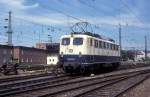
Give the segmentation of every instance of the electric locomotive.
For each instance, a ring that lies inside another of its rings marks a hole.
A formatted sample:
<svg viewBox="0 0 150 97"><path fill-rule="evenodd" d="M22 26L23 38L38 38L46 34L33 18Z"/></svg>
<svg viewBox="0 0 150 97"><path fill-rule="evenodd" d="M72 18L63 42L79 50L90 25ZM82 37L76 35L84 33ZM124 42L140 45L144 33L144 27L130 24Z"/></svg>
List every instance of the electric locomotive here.
<svg viewBox="0 0 150 97"><path fill-rule="evenodd" d="M65 35L61 37L60 48L60 59L63 68L66 73L85 73L90 72L99 71L104 68L116 68L120 63L120 49L118 43L117 45L113 39L104 38L97 34L89 33L91 32L79 33L75 33L75 32L68 35Z"/></svg>

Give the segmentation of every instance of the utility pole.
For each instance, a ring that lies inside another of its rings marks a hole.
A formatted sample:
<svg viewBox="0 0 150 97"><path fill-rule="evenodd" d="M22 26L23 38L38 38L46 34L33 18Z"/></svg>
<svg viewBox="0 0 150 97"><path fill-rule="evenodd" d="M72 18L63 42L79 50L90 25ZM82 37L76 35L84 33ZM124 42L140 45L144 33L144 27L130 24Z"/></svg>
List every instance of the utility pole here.
<svg viewBox="0 0 150 97"><path fill-rule="evenodd" d="M12 42L12 32L13 34L12 27L12 22L11 17L12 19L11 15L12 13L13 12L9 11L9 17L4 20L7 21L8 25L3 27L8 29L7 30L6 32L8 36L8 41L7 42L8 46L12 46L13 45ZM5 62L12 62L12 60L13 58L11 53L7 54L7 61Z"/></svg>
<svg viewBox="0 0 150 97"><path fill-rule="evenodd" d="M6 33L8 34L8 45L10 46L14 45L12 43L12 32L13 34L12 27L12 22L11 17L12 19L11 15L12 13L13 12L9 11L9 17L4 20L8 21L8 25L4 27L8 29Z"/></svg>
<svg viewBox="0 0 150 97"><path fill-rule="evenodd" d="M48 41L51 45L52 43L52 36L50 35L48 35Z"/></svg>
<svg viewBox="0 0 150 97"><path fill-rule="evenodd" d="M122 48L122 38L121 31L122 33L121 24L119 24L119 39L120 51L120 56L122 61L122 52L121 54Z"/></svg>
<svg viewBox="0 0 150 97"><path fill-rule="evenodd" d="M52 44L52 36L50 34L48 35L48 41L49 43ZM50 31L50 28L47 29L48 31ZM53 29L51 31L53 31ZM49 32L49 33L51 33Z"/></svg>
<svg viewBox="0 0 150 97"><path fill-rule="evenodd" d="M134 61L138 60L137 59L137 51L135 47L133 47L134 55Z"/></svg>
<svg viewBox="0 0 150 97"><path fill-rule="evenodd" d="M147 36L145 36L145 61L147 61Z"/></svg>

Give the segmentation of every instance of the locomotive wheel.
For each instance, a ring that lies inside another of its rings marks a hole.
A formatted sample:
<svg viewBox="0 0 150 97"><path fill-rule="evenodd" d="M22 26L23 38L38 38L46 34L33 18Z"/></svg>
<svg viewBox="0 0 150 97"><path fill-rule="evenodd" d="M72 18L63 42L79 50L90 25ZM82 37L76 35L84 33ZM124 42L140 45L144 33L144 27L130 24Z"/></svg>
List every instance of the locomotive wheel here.
<svg viewBox="0 0 150 97"><path fill-rule="evenodd" d="M70 67L63 67L63 69L66 73L70 74L71 72Z"/></svg>
<svg viewBox="0 0 150 97"><path fill-rule="evenodd" d="M83 67L82 69L80 66L80 73L83 74L85 73L85 68Z"/></svg>

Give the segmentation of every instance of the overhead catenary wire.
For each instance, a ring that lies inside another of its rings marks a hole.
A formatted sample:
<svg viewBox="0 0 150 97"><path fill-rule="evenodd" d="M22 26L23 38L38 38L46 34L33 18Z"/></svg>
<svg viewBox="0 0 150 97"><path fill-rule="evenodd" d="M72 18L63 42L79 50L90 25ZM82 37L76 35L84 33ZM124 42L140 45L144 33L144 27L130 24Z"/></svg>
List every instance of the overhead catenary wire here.
<svg viewBox="0 0 150 97"><path fill-rule="evenodd" d="M143 22L135 13L129 6L128 4L123 1L125 0L120 0L121 4L126 8L127 8L127 9L139 22L143 23Z"/></svg>
<svg viewBox="0 0 150 97"><path fill-rule="evenodd" d="M52 12L48 10L51 10L57 12L66 16L74 19L80 22L88 22L88 21L81 19L72 15L69 15L69 14L57 9L53 8L50 6L48 8L45 6L41 4L40 7L41 7L46 10L50 12ZM89 24L96 26L94 27L98 27L96 28L99 29L101 30L101 28L97 25L92 23Z"/></svg>
<svg viewBox="0 0 150 97"><path fill-rule="evenodd" d="M139 22L139 23L143 24L143 20L140 19L142 18L138 18L140 17L136 15L135 11L133 11L130 7L124 0L120 0L121 4L130 12L130 15L131 13L133 17L134 16ZM147 33L146 31L145 33ZM136 42L135 43L136 45ZM144 47L144 46L143 45L143 47Z"/></svg>
<svg viewBox="0 0 150 97"><path fill-rule="evenodd" d="M87 22L93 25L98 27L98 29L100 29L97 25L88 21L84 19L82 19L78 17L72 16L74 15L69 15L69 14L57 9L53 8L49 6L48 8L45 6L41 4L41 7L44 9L49 10L47 11L51 10L59 13L71 18L77 20L79 22Z"/></svg>
<svg viewBox="0 0 150 97"><path fill-rule="evenodd" d="M97 7L87 3L83 0L78 0L80 3L93 9L95 9L93 10L99 12L103 11L103 14L107 14L104 10L100 10L99 7ZM113 17L117 19L119 18L114 15L111 15L111 17Z"/></svg>
<svg viewBox="0 0 150 97"><path fill-rule="evenodd" d="M67 17L71 17L71 18L81 21L85 21L78 18L67 14L59 10L53 8L51 9L59 13L66 15ZM43 7L43 6L42 5L42 7ZM45 7L44 6L44 8L45 8ZM32 21L32 23L33 23L33 22ZM96 26L97 26L97 25L96 24Z"/></svg>
<svg viewBox="0 0 150 97"><path fill-rule="evenodd" d="M84 5L89 7L90 8L91 8L95 11L99 13L99 12L103 11L103 14L107 14L106 13L104 10L100 10L99 7L97 7L87 3L83 0L78 0L80 3ZM109 15L109 16L114 18L118 20L118 17L113 15ZM96 27L100 28L98 25ZM114 26L116 26L115 24ZM119 23L119 22L118 21L118 23Z"/></svg>
<svg viewBox="0 0 150 97"><path fill-rule="evenodd" d="M35 25L40 26L52 27L56 29L60 29L60 28L49 25L43 23L43 24L33 21L25 19L22 18L14 15L12 17L23 22L27 22L27 23ZM1 14L5 14L7 13L3 13Z"/></svg>
<svg viewBox="0 0 150 97"><path fill-rule="evenodd" d="M60 10L58 13L60 13L60 11L62 12L61 14L67 14L68 16L67 16L68 18L73 18L74 16L73 17L69 17L73 15L69 15L69 14ZM80 21L80 20L78 20L78 17L76 17L74 18L75 20ZM16 17L16 20L17 18L21 20L23 20L23 19ZM38 25L37 23L34 24L34 23L31 21L33 23L33 25ZM43 26L40 23L39 26ZM98 11L99 9L96 9ZM88 3L86 3L87 5ZM26 21L26 18L25 21ZM84 21L84 18L83 21ZM43 37L43 34L42 34ZM83 0L82 0L83 1ZM90 5L90 4L89 4ZM45 8L44 9L45 9ZM55 10L54 10L55 11ZM57 12L57 11L56 11ZM66 15L65 16L66 16ZM77 18L77 19L76 19ZM80 19L80 18L79 18ZM82 19L81 19L82 20ZM30 22L30 21L29 21ZM36 31L35 31L36 32ZM38 33L37 33L38 34Z"/></svg>
<svg viewBox="0 0 150 97"><path fill-rule="evenodd" d="M44 26L46 29L51 28L52 28L59 31L62 30L60 31L66 32L61 29L61 28L50 25L44 24L43 22L43 24L33 21L28 20L14 15L12 17L16 19L17 20L19 20L23 22L28 22L26 23L32 24L37 26L41 26L39 27ZM6 13L2 12L0 12L2 14L7 16L8 15L6 11ZM4 15L3 17L5 18ZM0 17L2 17L1 15ZM4 22L4 21L3 20L3 22ZM2 25L2 27L3 27L3 26Z"/></svg>

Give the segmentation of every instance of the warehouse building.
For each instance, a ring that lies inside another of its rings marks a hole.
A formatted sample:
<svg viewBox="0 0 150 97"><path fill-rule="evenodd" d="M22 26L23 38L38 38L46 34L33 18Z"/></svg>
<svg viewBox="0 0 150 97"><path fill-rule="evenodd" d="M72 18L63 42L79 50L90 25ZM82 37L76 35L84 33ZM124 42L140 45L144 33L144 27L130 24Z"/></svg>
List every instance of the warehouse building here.
<svg viewBox="0 0 150 97"><path fill-rule="evenodd" d="M8 64L8 62L12 62L12 60L17 60L20 64L24 64L25 66L25 64L30 65L35 64L33 65L40 64L56 64L58 60L57 57L58 59L58 54L59 50L58 51L58 46L59 45L55 46L49 50L45 49L34 48L32 47L16 46L0 45L0 67L7 62ZM52 61L51 62L49 58L51 58ZM53 55L56 54L57 56ZM50 62L47 61L49 60ZM52 56L49 56L50 55Z"/></svg>
<svg viewBox="0 0 150 97"><path fill-rule="evenodd" d="M0 67L7 62L11 62L11 60L13 56L13 46L4 45L0 45Z"/></svg>

